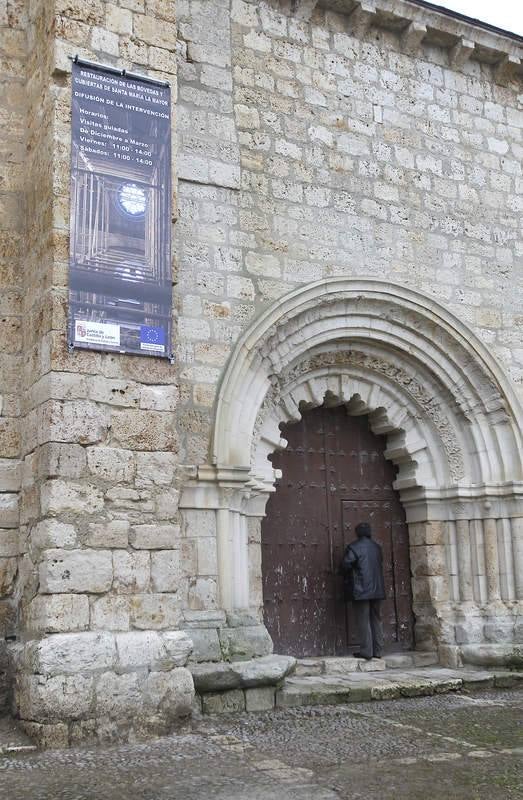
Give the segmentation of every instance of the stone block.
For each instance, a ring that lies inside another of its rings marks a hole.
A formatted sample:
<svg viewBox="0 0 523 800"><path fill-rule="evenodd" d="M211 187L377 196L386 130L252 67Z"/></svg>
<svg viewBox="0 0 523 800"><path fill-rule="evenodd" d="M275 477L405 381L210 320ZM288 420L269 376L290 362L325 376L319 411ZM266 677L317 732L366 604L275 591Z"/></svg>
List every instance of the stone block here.
<svg viewBox="0 0 523 800"><path fill-rule="evenodd" d="M182 572L181 555L179 550L163 550L151 553L151 577L153 590L159 592L175 592L179 590L182 582Z"/></svg>
<svg viewBox="0 0 523 800"><path fill-rule="evenodd" d="M184 609L184 627L192 629L195 628L217 628L226 624L226 616L225 612L219 609L212 609L198 610Z"/></svg>
<svg viewBox="0 0 523 800"><path fill-rule="evenodd" d="M387 670L388 669L405 669L414 666L413 653L393 653L384 657Z"/></svg>
<svg viewBox="0 0 523 800"><path fill-rule="evenodd" d="M143 688L144 703L151 708L155 708L170 719L190 716L195 694L191 673L183 667L179 667L168 672L150 672L145 681Z"/></svg>
<svg viewBox="0 0 523 800"><path fill-rule="evenodd" d="M179 400L179 388L175 385L151 386L143 387L140 392L140 408L145 410L168 411L175 411Z"/></svg>
<svg viewBox="0 0 523 800"><path fill-rule="evenodd" d="M13 418L5 418L0 418L0 453L7 458L15 458L19 457L20 451L20 420Z"/></svg>
<svg viewBox="0 0 523 800"><path fill-rule="evenodd" d="M163 645L167 654L169 665L176 667L180 667L186 665L192 652L193 646L192 639L183 631L168 631L162 632L161 637Z"/></svg>
<svg viewBox="0 0 523 800"><path fill-rule="evenodd" d="M202 694L202 709L204 714L235 713L245 711L245 698L243 690L234 690L216 693Z"/></svg>
<svg viewBox="0 0 523 800"><path fill-rule="evenodd" d="M483 641L483 620L472 618L465 623L462 623L455 625L454 631L457 644L478 643Z"/></svg>
<svg viewBox="0 0 523 800"><path fill-rule="evenodd" d="M107 379L98 374L92 377L89 384L89 397L98 403L111 406L131 407L131 408L139 406L139 388L135 386L129 381L111 378Z"/></svg>
<svg viewBox="0 0 523 800"><path fill-rule="evenodd" d="M21 466L19 461L15 459L0 459L0 492L14 492L18 491L20 487L21 471Z"/></svg>
<svg viewBox="0 0 523 800"><path fill-rule="evenodd" d="M113 581L112 551L70 550L52 549L46 551L39 566L40 589L42 593L101 593L109 590Z"/></svg>
<svg viewBox="0 0 523 800"><path fill-rule="evenodd" d="M270 710L274 708L275 704L275 689L272 687L263 687L261 688L254 688L245 690L245 707L247 712L256 712Z"/></svg>
<svg viewBox="0 0 523 800"><path fill-rule="evenodd" d="M69 745L69 727L67 723L43 724L22 720L21 723L23 729L34 743L41 749L66 749Z"/></svg>
<svg viewBox="0 0 523 800"><path fill-rule="evenodd" d="M20 554L20 542L18 529L8 529L8 530L0 528L0 557L14 557Z"/></svg>
<svg viewBox="0 0 523 800"><path fill-rule="evenodd" d="M29 606L28 617L28 630L44 633L56 633L86 630L89 626L90 615L89 610L89 600L87 595L75 594L61 594L57 595L38 595L33 598Z"/></svg>
<svg viewBox="0 0 523 800"><path fill-rule="evenodd" d="M56 548L63 549L74 549L78 544L76 531L73 525L60 522L55 519L47 519L39 522L35 525L31 532L31 549L39 551Z"/></svg>
<svg viewBox="0 0 523 800"><path fill-rule="evenodd" d="M513 688L517 687L520 688L523 684L523 672L519 671L503 671L503 672L494 672L494 684L496 688ZM521 663L520 661L519 670L521 667Z"/></svg>
<svg viewBox="0 0 523 800"><path fill-rule="evenodd" d="M91 46L94 51L116 57L119 55L119 37L116 33L106 30L105 28L93 27L91 34Z"/></svg>
<svg viewBox="0 0 523 800"><path fill-rule="evenodd" d="M124 631L129 630L130 620L130 597L112 594L108 594L101 597L91 599L90 618L90 624L92 629L99 630Z"/></svg>
<svg viewBox="0 0 523 800"><path fill-rule="evenodd" d="M136 455L136 462L137 466L136 470L135 485L138 488L154 486L167 486L171 485L174 477L177 461L173 454L161 452L155 453L138 452Z"/></svg>
<svg viewBox="0 0 523 800"><path fill-rule="evenodd" d="M97 486L90 484L75 484L58 479L54 479L43 484L41 490L41 508L43 516L65 513L73 513L78 514L82 512L89 514L102 510L104 505L103 494Z"/></svg>
<svg viewBox="0 0 523 800"><path fill-rule="evenodd" d="M95 712L98 717L108 717L120 720L128 719L143 712L144 700L139 675L135 672L120 674L112 672L105 672L97 677L95 687Z"/></svg>
<svg viewBox="0 0 523 800"><path fill-rule="evenodd" d="M384 659L380 658L373 658L369 660L358 659L359 663L358 668L360 672L366 673L384 671L386 668L386 663Z"/></svg>
<svg viewBox="0 0 523 800"><path fill-rule="evenodd" d="M499 621L485 622L483 629L485 640L490 643L506 644L511 643L514 638L514 626L512 620L508 621L499 620ZM514 641L517 643L517 639Z"/></svg>
<svg viewBox="0 0 523 800"><path fill-rule="evenodd" d="M49 722L57 724L70 720L78 719L88 714L92 706L94 698L94 675L86 676L78 674L49 677L41 675L19 675L16 696L20 718L37 722Z"/></svg>
<svg viewBox="0 0 523 800"><path fill-rule="evenodd" d="M322 674L322 672L329 675L342 675L348 673L353 673L359 670L361 660L357 658L347 657L329 657L322 660L323 670L317 672L316 674Z"/></svg>
<svg viewBox="0 0 523 800"><path fill-rule="evenodd" d="M189 607L193 609L203 609L216 607L217 603L217 580L214 578L199 578L199 577L189 581L188 596Z"/></svg>
<svg viewBox="0 0 523 800"><path fill-rule="evenodd" d="M135 629L146 630L178 629L182 616L179 599L176 595L166 594L152 594L136 595L132 596L130 605L131 623Z"/></svg>
<svg viewBox="0 0 523 800"><path fill-rule="evenodd" d="M501 667L509 667L519 669L523 669L523 646L514 644L463 644L460 650L462 659L465 664L471 664L475 666L498 668Z"/></svg>
<svg viewBox="0 0 523 800"><path fill-rule="evenodd" d="M14 587L14 584L18 570L18 558L0 558L0 596L5 596L10 595Z"/></svg>
<svg viewBox="0 0 523 800"><path fill-rule="evenodd" d="M63 633L47 636L40 641L31 645L31 659L33 671L40 674L52 676L61 675L80 675L84 673L105 671L113 668L116 662L116 649L114 635L107 633L84 632L80 633Z"/></svg>
<svg viewBox="0 0 523 800"><path fill-rule="evenodd" d="M298 677L310 677L322 675L325 671L325 659L319 658L318 659L312 658L306 658L302 659L298 659L295 671L295 675Z"/></svg>
<svg viewBox="0 0 523 800"><path fill-rule="evenodd" d="M454 668L458 668L462 666L462 662L460 648L455 645L439 645L438 650L438 663L445 667Z"/></svg>
<svg viewBox="0 0 523 800"><path fill-rule="evenodd" d="M164 451L177 452L177 441L172 414L166 412L150 411L146 414L137 410L118 410L113 413L111 420L112 424L111 429L113 442L124 448L143 451Z"/></svg>
<svg viewBox="0 0 523 800"><path fill-rule="evenodd" d="M267 655L272 653L273 647L272 641L264 625L257 625L255 626L232 628L224 628L220 630L220 643L224 657L230 660L247 660L254 657Z"/></svg>
<svg viewBox="0 0 523 800"><path fill-rule="evenodd" d="M131 631L114 635L117 651L117 662L116 669L117 673L129 672L146 669L150 670L161 661L164 650L160 634L155 631Z"/></svg>
<svg viewBox="0 0 523 800"><path fill-rule="evenodd" d="M392 681L387 681L371 687L371 700L390 700L399 698L401 694L400 686Z"/></svg>
<svg viewBox="0 0 523 800"><path fill-rule="evenodd" d="M217 558L217 546L215 537L209 537L205 538L200 538L196 539L197 555L197 567L198 575L203 576L216 576L218 571Z"/></svg>
<svg viewBox="0 0 523 800"><path fill-rule="evenodd" d="M172 520L176 518L178 512L179 492L171 487L169 489L162 491L157 490L154 499L154 510L155 518L159 521L168 520Z"/></svg>
<svg viewBox="0 0 523 800"><path fill-rule="evenodd" d="M136 549L144 549L151 550L156 549L169 550L179 543L180 530L179 526L170 524L156 525L143 524L132 526L129 538L129 543Z"/></svg>
<svg viewBox="0 0 523 800"><path fill-rule="evenodd" d="M449 598L448 580L444 577L434 576L425 576L412 579L412 590L414 603L446 602Z"/></svg>
<svg viewBox="0 0 523 800"><path fill-rule="evenodd" d="M191 665L190 668L196 690L201 693L215 692L239 688L239 677L230 664L222 662L213 664L207 663L203 664Z"/></svg>
<svg viewBox="0 0 523 800"><path fill-rule="evenodd" d="M100 548L127 548L130 524L127 520L122 520L117 519L101 523L90 523L88 526L88 532L86 538L86 544L91 547Z"/></svg>
<svg viewBox="0 0 523 800"><path fill-rule="evenodd" d="M241 688L250 688L267 685L274 685L279 683L286 677L295 671L296 663L296 659L291 656L269 655L248 661L236 663L231 665L239 678Z"/></svg>
<svg viewBox="0 0 523 800"><path fill-rule="evenodd" d="M177 35L176 25L164 19L147 16L140 14L134 14L133 19L133 27L134 35L137 39L142 40L147 44L162 48L168 50L174 50L176 45Z"/></svg>
<svg viewBox="0 0 523 800"><path fill-rule="evenodd" d="M415 577L424 576L445 576L447 572L446 555L444 545L423 545L421 546L410 547L410 558L411 572Z"/></svg>
<svg viewBox="0 0 523 800"><path fill-rule="evenodd" d="M132 34L132 24L133 16L131 11L127 9L121 8L115 5L108 5L106 15L106 25L109 30L119 34Z"/></svg>
<svg viewBox="0 0 523 800"><path fill-rule="evenodd" d="M447 539L447 523L442 521L430 521L432 522L416 523L409 526L409 539L411 547L418 546L423 546L436 545L445 546Z"/></svg>
<svg viewBox="0 0 523 800"><path fill-rule="evenodd" d="M183 509L183 530L185 536L194 537L216 537L216 514L214 510Z"/></svg>
<svg viewBox="0 0 523 800"><path fill-rule="evenodd" d="M199 693L213 692L236 688L253 688L270 685L276 685L295 670L296 659L290 656L271 655L247 661L197 664L190 667L196 689Z"/></svg>
<svg viewBox="0 0 523 800"><path fill-rule="evenodd" d="M82 400L68 401L50 400L40 406L38 410L38 443L43 444L50 441L59 442L70 442L77 445L92 444L102 441L106 437L109 421L107 412L105 408L90 401Z"/></svg>
<svg viewBox="0 0 523 800"><path fill-rule="evenodd" d="M2 527L7 528L17 528L19 523L19 497L17 493L6 493L4 494L0 494L0 518Z"/></svg>
<svg viewBox="0 0 523 800"><path fill-rule="evenodd" d="M415 667L421 667L437 665L439 663L438 656L438 652L431 650L426 651L414 651L412 655L413 657L413 662Z"/></svg>
<svg viewBox="0 0 523 800"><path fill-rule="evenodd" d="M116 550L113 554L113 569L114 577L112 587L114 592L126 594L133 594L143 592L148 589L151 575L150 556L149 552L128 552L124 550Z"/></svg>
<svg viewBox="0 0 523 800"><path fill-rule="evenodd" d="M191 662L221 661L222 656L217 629L213 628L209 629L197 628L190 628L187 632L193 643L193 650L191 656Z"/></svg>
<svg viewBox="0 0 523 800"><path fill-rule="evenodd" d="M87 462L90 474L107 482L120 483L128 483L133 480L135 469L134 455L131 451L115 448L98 446L87 448Z"/></svg>
<svg viewBox="0 0 523 800"><path fill-rule="evenodd" d="M186 664L192 648L192 643L185 633L180 631L172 631L161 633L154 631L132 631L115 635L118 655L117 672L126 672L139 670L160 671L168 671Z"/></svg>
<svg viewBox="0 0 523 800"><path fill-rule="evenodd" d="M38 450L38 474L44 478L52 478L56 477L67 478L83 478L87 471L87 460L85 448L80 445L72 443L67 443L49 442L40 446Z"/></svg>
<svg viewBox="0 0 523 800"><path fill-rule="evenodd" d="M276 691L276 708L288 708L312 705L333 705L351 702L355 691L354 685L342 679L328 678L324 675L319 677L293 678L287 679L282 687ZM368 697L362 696L355 699L370 699L371 686L366 687ZM361 690L355 694L365 694Z"/></svg>

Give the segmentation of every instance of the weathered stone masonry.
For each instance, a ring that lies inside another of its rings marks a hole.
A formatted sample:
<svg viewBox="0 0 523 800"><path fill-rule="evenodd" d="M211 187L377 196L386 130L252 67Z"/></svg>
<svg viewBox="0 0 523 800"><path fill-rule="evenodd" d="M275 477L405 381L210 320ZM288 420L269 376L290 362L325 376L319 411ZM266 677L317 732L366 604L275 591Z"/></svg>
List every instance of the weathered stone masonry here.
<svg viewBox="0 0 523 800"><path fill-rule="evenodd" d="M12 707L43 742L66 743L93 735L103 738L165 729L190 710L194 689L187 662L262 657L272 649L261 615L260 521L275 478L266 457L280 445L278 423L299 418L301 404L344 403L355 413L369 413L373 431L388 435L388 455L399 467L398 487L409 519L417 647L438 648L442 662L505 663L522 643L523 524L520 404L523 399L522 291L523 121L521 42L399 0L265 2L238 0L0 1L1 107L0 395L0 617L5 644L0 646L0 672L10 652ZM70 59L76 54L166 79L173 87L174 179L176 362L67 350L66 331L69 191Z"/></svg>

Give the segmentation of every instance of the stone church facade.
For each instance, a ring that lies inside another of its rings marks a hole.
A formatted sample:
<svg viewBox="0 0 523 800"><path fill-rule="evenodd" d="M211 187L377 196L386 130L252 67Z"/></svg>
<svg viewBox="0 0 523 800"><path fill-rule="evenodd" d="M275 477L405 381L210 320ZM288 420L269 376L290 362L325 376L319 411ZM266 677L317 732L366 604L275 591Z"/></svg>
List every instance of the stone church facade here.
<svg viewBox="0 0 523 800"><path fill-rule="evenodd" d="M523 638L523 467L522 463L523 337L522 255L523 40L408 0L8 0L0 2L1 107L0 250L0 665L9 705L44 744L169 729L175 718L190 713L194 695L192 663L258 658L274 649L263 615L262 522L278 476L268 457L285 446L280 429L313 408L346 406L348 415L366 416L372 434L386 438L385 456L397 468L394 486L407 517L415 648L437 651L441 665L512 665L520 658ZM67 329L71 57L77 56L167 80L173 88L173 203L174 361L68 350Z"/></svg>

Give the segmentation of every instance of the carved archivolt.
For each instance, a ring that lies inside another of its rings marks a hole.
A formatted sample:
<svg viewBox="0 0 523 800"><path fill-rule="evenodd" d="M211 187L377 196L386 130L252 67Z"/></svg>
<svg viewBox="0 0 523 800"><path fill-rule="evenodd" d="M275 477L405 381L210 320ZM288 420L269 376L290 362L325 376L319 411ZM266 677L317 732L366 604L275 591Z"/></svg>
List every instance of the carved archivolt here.
<svg viewBox="0 0 523 800"><path fill-rule="evenodd" d="M271 477L264 462L271 450L283 445L276 444L276 426L280 421L289 419L289 397L293 397L293 403L300 409L302 405L307 408L321 404L325 398L332 404L348 404L357 398L352 407L357 414L367 413L376 415L378 408L382 413L378 415L381 429L386 418L386 434L394 433L396 439L403 439L402 455L407 453L405 441L406 429L397 428L389 421L386 408L368 405L355 390L356 385L361 388L355 377L362 373L367 375L372 386L372 375L379 374L401 389L401 403L405 412L405 426L418 429L424 415L429 419L441 442L450 479L455 484L465 476L462 449L457 434L446 413L444 407L418 378L403 368L381 358L361 352L338 351L316 354L274 376L272 385L266 396L257 416L254 427L251 454L251 465L254 473ZM374 403L386 402L384 392L379 395L374 392ZM311 399L310 381L312 377L315 383L314 398ZM420 432L416 430L416 442L420 440ZM268 447L260 441L263 434ZM409 471L412 475L414 466L411 462ZM405 460L399 471L405 471ZM290 412L290 419L299 419ZM432 483L437 479L434 473ZM444 465L440 471L446 471ZM414 462L414 455L409 460Z"/></svg>
<svg viewBox="0 0 523 800"><path fill-rule="evenodd" d="M374 431L387 434L389 455L400 467L399 482L438 491L453 486L480 485L521 480L521 411L512 387L485 347L464 324L431 299L406 288L376 280L334 278L297 289L273 305L255 320L236 345L220 387L212 447L212 461L220 468L251 468L251 484L270 484L274 479L266 455L285 444L280 440L279 423L300 418L300 405L319 405L326 399L348 405L349 413L368 413Z"/></svg>

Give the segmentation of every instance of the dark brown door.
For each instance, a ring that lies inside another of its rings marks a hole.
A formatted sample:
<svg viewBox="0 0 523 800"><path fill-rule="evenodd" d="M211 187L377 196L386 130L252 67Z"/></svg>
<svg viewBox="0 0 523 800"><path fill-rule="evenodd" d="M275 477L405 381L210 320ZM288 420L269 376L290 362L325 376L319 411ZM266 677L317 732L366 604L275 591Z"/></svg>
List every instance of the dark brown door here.
<svg viewBox="0 0 523 800"><path fill-rule="evenodd" d="M262 524L262 564L265 622L273 639L276 652L301 656L324 655L343 655L357 649L358 645L351 604L344 601L343 582L339 569L345 546L355 538L354 528L361 520L372 523L374 537L383 547L385 581L387 597L383 604L385 646L387 651L411 648L413 641L413 623L407 529L403 507L392 486L396 469L384 456L385 438L374 435L370 430L367 416L349 417L344 407L329 408L321 407L304 413L301 422L285 425L281 434L288 442L287 448L272 455L272 466L282 470L282 475L267 505L267 514Z"/></svg>

